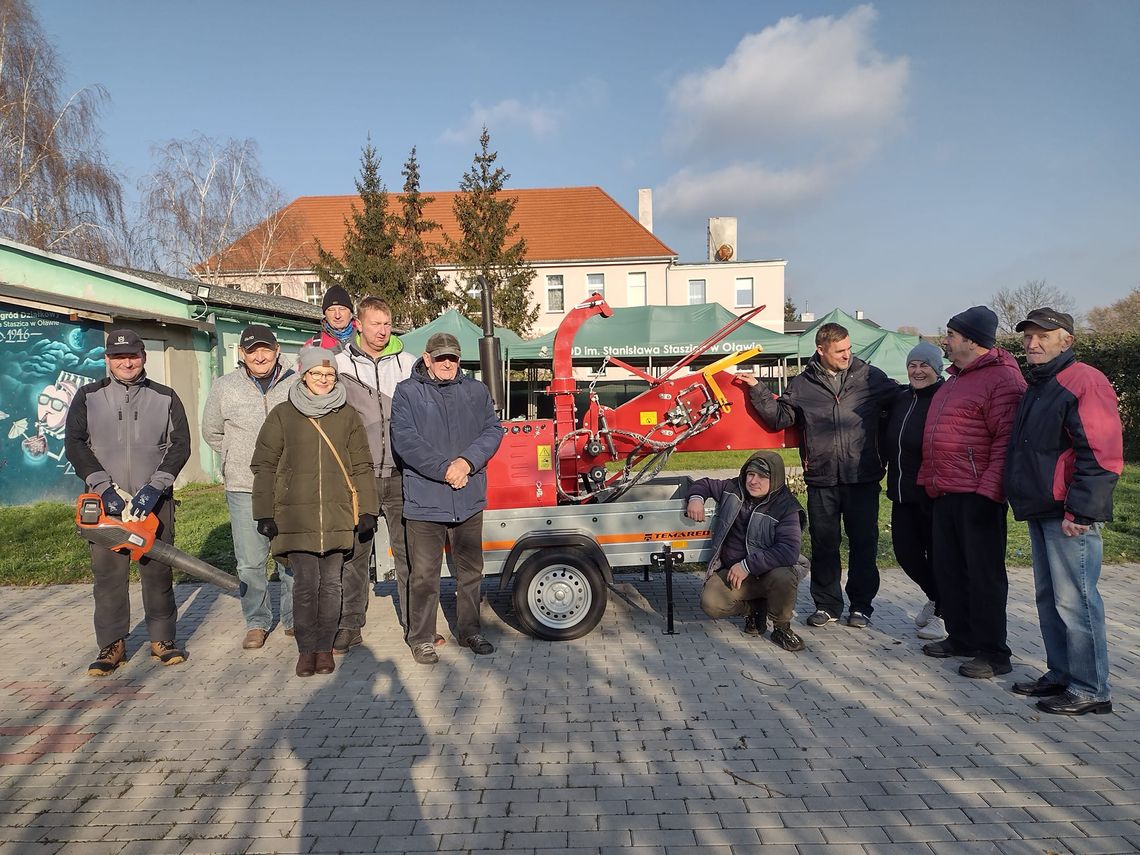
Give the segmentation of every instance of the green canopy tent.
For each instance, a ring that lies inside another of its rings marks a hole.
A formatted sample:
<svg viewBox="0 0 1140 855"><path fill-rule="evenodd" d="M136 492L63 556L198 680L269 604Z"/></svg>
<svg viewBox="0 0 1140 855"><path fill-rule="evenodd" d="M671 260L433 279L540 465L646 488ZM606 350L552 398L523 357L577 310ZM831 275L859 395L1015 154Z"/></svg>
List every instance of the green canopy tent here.
<svg viewBox="0 0 1140 855"><path fill-rule="evenodd" d="M653 306L616 308L612 317L592 316L580 328L574 340L572 352L576 363L597 365L608 355L634 364L668 366L682 359L710 336L738 318L718 303L680 306ZM760 346L764 357L780 358L796 354L797 339L750 323L746 323L719 343L699 360L702 365L729 354ZM512 363L543 363L553 360L556 330L533 340L504 346L505 357Z"/></svg>
<svg viewBox="0 0 1140 855"><path fill-rule="evenodd" d="M860 351L874 345L886 331L876 326L858 319L837 308L819 319L799 336L796 356L801 359L808 359L816 352L815 335L820 326L827 323L838 323L847 329L851 338L852 348L856 355L860 355Z"/></svg>
<svg viewBox="0 0 1140 855"><path fill-rule="evenodd" d="M483 334L482 329L473 323L457 310L451 309L436 319L421 327L399 336L406 351L417 356L424 352L428 339L435 333L451 333L459 341L464 363L479 363L479 340ZM508 347L515 347L523 341L515 332L502 327L495 327L495 334L500 338L502 351L505 358Z"/></svg>
<svg viewBox="0 0 1140 855"><path fill-rule="evenodd" d="M892 332L885 332L869 346L855 351L855 355L881 370L889 377L903 383L909 383L906 366L908 353L920 342L919 337Z"/></svg>

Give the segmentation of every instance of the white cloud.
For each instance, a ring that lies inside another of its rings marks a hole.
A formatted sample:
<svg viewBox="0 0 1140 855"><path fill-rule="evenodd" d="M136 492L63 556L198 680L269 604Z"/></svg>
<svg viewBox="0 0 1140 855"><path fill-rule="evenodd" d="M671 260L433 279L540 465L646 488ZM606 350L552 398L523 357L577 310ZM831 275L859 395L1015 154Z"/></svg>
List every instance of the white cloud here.
<svg viewBox="0 0 1140 855"><path fill-rule="evenodd" d="M699 170L684 168L672 175L656 192L656 204L662 214L674 216L699 215L727 215L740 211L760 208L781 209L822 195L830 186L834 177L830 168L818 164L811 167L771 170L754 163L739 163L712 170Z"/></svg>
<svg viewBox="0 0 1140 855"><path fill-rule="evenodd" d="M467 119L459 128L448 128L440 135L443 142L468 144L478 140L482 127L486 126L493 132L500 132L507 128L521 128L535 138L545 138L553 134L559 125L560 116L557 111L538 105L525 105L517 99L512 98L499 101L489 107L474 101Z"/></svg>
<svg viewBox="0 0 1140 855"><path fill-rule="evenodd" d="M668 96L672 111L671 148L687 162L659 188L658 202L663 213L706 212L711 206L736 210L790 207L825 194L832 185L869 158L900 122L905 105L909 66L907 57L886 58L874 46L870 32L876 16L875 8L863 4L841 17L785 18L757 33L746 35L720 66L687 74L677 82Z"/></svg>
<svg viewBox="0 0 1140 855"><path fill-rule="evenodd" d="M873 47L870 30L877 14L871 6L859 6L840 18L824 17L805 21L798 16L784 19L758 33L745 36L722 66L686 75L674 87L669 97L677 113L678 127L684 129L692 144L729 139L781 140L799 136L843 132L874 133L893 124L903 107L909 64L906 57L887 59Z"/></svg>

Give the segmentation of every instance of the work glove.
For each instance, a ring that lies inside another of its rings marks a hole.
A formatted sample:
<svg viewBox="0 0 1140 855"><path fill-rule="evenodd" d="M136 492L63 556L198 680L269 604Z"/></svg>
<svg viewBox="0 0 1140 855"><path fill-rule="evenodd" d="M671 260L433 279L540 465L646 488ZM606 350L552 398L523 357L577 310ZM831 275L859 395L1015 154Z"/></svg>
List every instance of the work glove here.
<svg viewBox="0 0 1140 855"><path fill-rule="evenodd" d="M126 507L126 503L113 484L102 492L101 498L104 514L111 516L117 516L121 517Z"/></svg>
<svg viewBox="0 0 1140 855"><path fill-rule="evenodd" d="M131 500L129 508L129 516L136 520L141 520L152 512L162 496L162 491L148 483L140 489Z"/></svg>
<svg viewBox="0 0 1140 855"><path fill-rule="evenodd" d="M264 537L271 539L275 538L278 534L278 528L273 518L264 518L257 520L256 528L258 533Z"/></svg>
<svg viewBox="0 0 1140 855"><path fill-rule="evenodd" d="M368 540L373 536L376 530L378 519L377 515L365 513L360 515L357 525L358 536L360 540Z"/></svg>

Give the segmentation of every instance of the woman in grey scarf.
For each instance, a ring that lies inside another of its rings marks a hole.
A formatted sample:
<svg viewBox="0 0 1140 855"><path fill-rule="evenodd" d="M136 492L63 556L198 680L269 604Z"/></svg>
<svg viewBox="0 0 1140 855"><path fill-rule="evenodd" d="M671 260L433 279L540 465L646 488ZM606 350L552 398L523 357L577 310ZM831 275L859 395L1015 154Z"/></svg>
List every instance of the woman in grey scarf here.
<svg viewBox="0 0 1140 855"><path fill-rule="evenodd" d="M334 354L321 348L304 348L298 360L299 378L289 391L288 400L271 410L260 432L251 465L254 474L253 511L261 535L271 538L273 554L291 566L294 574L294 626L299 655L296 670L298 677L332 673L335 668L332 647L340 616L342 564L347 553L352 549L357 528L365 540L375 531L379 506L367 437L357 411L346 405L345 389L338 383Z"/></svg>

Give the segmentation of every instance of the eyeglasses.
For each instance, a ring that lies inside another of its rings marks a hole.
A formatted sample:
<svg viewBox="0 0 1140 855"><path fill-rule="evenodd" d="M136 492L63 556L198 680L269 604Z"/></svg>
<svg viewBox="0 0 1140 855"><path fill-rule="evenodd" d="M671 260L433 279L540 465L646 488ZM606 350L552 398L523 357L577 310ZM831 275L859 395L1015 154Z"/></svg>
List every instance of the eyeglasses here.
<svg viewBox="0 0 1140 855"><path fill-rule="evenodd" d="M432 357L432 362L441 362L458 364L460 360L459 357L448 354L444 354L437 357Z"/></svg>
<svg viewBox="0 0 1140 855"><path fill-rule="evenodd" d="M336 372L331 372L311 370L306 374L316 380L335 380L337 376Z"/></svg>

